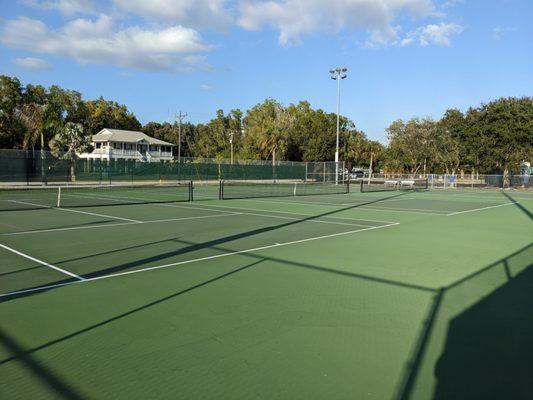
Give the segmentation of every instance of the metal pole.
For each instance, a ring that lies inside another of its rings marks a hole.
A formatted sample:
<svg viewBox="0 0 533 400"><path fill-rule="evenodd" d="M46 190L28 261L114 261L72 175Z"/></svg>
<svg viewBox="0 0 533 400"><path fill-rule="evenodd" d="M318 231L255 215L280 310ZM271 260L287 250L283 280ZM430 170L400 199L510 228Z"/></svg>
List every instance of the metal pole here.
<svg viewBox="0 0 533 400"><path fill-rule="evenodd" d="M186 113L182 113L180 110L179 112L176 116L176 118L178 121L178 164L180 163L181 159L181 128L182 120L188 116L188 114Z"/></svg>
<svg viewBox="0 0 533 400"><path fill-rule="evenodd" d="M368 185L372 184L371 183L371 178L373 171L373 152L371 151L370 161L369 174L368 181ZM363 178L364 180L364 175Z"/></svg>
<svg viewBox="0 0 533 400"><path fill-rule="evenodd" d="M337 77L337 115L336 136L336 141L335 162L335 184L338 184L338 176L339 170L338 172L339 156L339 139L340 117L340 77Z"/></svg>
<svg viewBox="0 0 533 400"><path fill-rule="evenodd" d="M233 139L234 133L232 132L230 132L230 145L231 151L230 149L231 153L231 165L233 165Z"/></svg>
<svg viewBox="0 0 533 400"><path fill-rule="evenodd" d="M335 161L335 183L338 184L339 166L339 145L340 123L340 80L345 79L347 76L346 72L348 68L344 67L338 67L330 69L331 79L336 80L337 82L337 115L336 138Z"/></svg>
<svg viewBox="0 0 533 400"><path fill-rule="evenodd" d="M181 154L181 117L178 124L178 163L180 162Z"/></svg>

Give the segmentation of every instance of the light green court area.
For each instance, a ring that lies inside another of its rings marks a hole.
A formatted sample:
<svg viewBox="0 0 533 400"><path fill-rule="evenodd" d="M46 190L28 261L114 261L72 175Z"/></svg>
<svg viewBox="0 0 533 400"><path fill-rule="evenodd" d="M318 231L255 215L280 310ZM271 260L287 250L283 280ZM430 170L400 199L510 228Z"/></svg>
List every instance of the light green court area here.
<svg viewBox="0 0 533 400"><path fill-rule="evenodd" d="M91 207L16 209L0 212L0 399L502 399L533 399L533 193L524 191L443 191L366 193L218 200L218 187L196 185L193 202L182 202Z"/></svg>

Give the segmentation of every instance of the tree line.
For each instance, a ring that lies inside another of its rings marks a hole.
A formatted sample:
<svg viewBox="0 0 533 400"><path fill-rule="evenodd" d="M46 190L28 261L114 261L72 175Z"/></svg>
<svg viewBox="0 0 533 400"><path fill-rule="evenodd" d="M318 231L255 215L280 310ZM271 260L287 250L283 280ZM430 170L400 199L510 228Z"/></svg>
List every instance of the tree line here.
<svg viewBox="0 0 533 400"><path fill-rule="evenodd" d="M65 133L78 129L88 138L105 128L140 130L153 137L177 144L180 130L182 157L230 158L232 149L235 158L304 161L330 161L334 159L336 135L336 115L319 109L313 109L307 100L285 106L273 99L268 99L244 112L238 109L227 111L219 110L208 123L190 123L148 122L143 126L132 112L124 105L101 97L95 100L84 100L79 92L63 89L58 86L24 85L15 77L0 76L0 148L41 149L40 137L44 138L43 149L50 149L50 144L64 142ZM340 116L340 158L350 167L371 168L375 171L418 173L499 173L507 171L519 171L520 161L531 161L533 154L533 97L503 98L469 109L464 113L456 109L448 109L441 119L421 118L393 121L387 129L387 144L371 140L348 118Z"/></svg>

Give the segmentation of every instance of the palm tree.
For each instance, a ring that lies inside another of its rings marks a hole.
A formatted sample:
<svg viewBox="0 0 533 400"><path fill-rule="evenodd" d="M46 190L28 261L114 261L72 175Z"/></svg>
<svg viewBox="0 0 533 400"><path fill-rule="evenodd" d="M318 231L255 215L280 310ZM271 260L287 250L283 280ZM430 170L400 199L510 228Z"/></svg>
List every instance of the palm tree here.
<svg viewBox="0 0 533 400"><path fill-rule="evenodd" d="M41 138L43 133L42 130L44 123L46 109L45 105L34 103L29 103L23 105L19 111L18 114L20 120L26 129L23 139L23 148L27 150L30 146L33 150L37 141ZM41 140L41 147L44 146L42 138Z"/></svg>
<svg viewBox="0 0 533 400"><path fill-rule="evenodd" d="M71 123L70 122L65 125L64 129L60 130L49 143L50 149L55 156L69 161L71 172L71 180L75 182L75 162L78 157L77 153L87 152L92 150L91 140L90 136L83 135L83 128L81 124Z"/></svg>

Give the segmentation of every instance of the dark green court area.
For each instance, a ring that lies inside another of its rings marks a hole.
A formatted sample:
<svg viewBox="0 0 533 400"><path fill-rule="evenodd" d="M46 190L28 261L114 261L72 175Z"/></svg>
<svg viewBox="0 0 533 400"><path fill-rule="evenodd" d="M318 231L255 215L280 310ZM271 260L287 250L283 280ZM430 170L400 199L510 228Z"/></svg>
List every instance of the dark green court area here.
<svg viewBox="0 0 533 400"><path fill-rule="evenodd" d="M357 187L320 193L289 185L280 193L220 198L220 185L194 185L194 190L185 185L160 185L158 193L139 186L107 191L25 191L4 193L0 200L0 395L1 399L474 399L533 399L533 193L528 191L464 190L395 191L360 193Z"/></svg>

